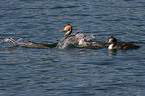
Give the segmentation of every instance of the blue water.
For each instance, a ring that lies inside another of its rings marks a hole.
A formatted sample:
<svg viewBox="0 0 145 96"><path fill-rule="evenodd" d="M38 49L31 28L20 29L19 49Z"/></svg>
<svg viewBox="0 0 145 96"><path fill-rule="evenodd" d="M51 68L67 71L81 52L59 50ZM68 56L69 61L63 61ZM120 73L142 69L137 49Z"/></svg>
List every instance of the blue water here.
<svg viewBox="0 0 145 96"><path fill-rule="evenodd" d="M120 41L129 42L133 42L137 45L142 46L141 48L133 50L118 50L114 52L110 51L106 48L94 49L78 48L56 49L42 49L32 48L14 47L14 44L8 43L0 42L0 96L70 96L139 96L145 96L145 26L145 0L76 0L73 1L63 0L0 0L0 40L11 37L16 40L23 38L33 42L42 43L57 43L64 36L65 32L58 32L67 24L71 24L73 27L73 32L83 32L88 35L94 34L95 38L94 42L95 41L105 42L109 37L113 35Z"/></svg>

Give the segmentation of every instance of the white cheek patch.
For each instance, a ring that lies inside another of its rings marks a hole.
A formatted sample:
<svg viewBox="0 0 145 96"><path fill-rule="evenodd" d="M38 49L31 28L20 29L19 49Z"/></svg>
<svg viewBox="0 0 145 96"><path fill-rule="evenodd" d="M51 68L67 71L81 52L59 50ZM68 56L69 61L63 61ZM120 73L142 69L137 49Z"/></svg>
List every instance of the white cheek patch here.
<svg viewBox="0 0 145 96"><path fill-rule="evenodd" d="M108 43L112 42L112 39L109 39Z"/></svg>
<svg viewBox="0 0 145 96"><path fill-rule="evenodd" d="M64 30L67 31L65 26Z"/></svg>

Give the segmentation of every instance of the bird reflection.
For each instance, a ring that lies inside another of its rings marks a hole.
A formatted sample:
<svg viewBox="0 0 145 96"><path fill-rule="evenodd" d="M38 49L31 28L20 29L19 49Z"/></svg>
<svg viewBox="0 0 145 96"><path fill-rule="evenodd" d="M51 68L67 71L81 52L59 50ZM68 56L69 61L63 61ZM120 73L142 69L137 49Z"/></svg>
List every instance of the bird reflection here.
<svg viewBox="0 0 145 96"><path fill-rule="evenodd" d="M117 55L117 50L108 50L108 54L109 56L113 56Z"/></svg>

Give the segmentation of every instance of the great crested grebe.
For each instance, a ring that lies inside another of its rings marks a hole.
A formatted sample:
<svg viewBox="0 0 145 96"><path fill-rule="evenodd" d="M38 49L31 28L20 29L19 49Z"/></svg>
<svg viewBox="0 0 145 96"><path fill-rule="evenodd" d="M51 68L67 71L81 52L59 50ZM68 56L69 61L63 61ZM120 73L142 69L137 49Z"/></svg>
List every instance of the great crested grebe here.
<svg viewBox="0 0 145 96"><path fill-rule="evenodd" d="M135 49L140 47L140 46L132 44L133 43L118 43L116 38L112 36L107 40L106 44L107 42L109 44L108 49L121 49L125 50L130 49Z"/></svg>
<svg viewBox="0 0 145 96"><path fill-rule="evenodd" d="M6 38L2 41L6 42L10 42L14 44L16 46L18 46L30 48L41 48L50 49L51 47L48 47L52 45L52 47L53 47L57 45L49 44L51 45L47 44L41 44L29 42L25 43L20 43L11 38Z"/></svg>
<svg viewBox="0 0 145 96"><path fill-rule="evenodd" d="M65 31L67 31L64 36L65 40L67 37L71 37L69 39L73 41L79 42L78 43L78 45L82 45L86 42L83 41L91 41L91 39L87 38L86 34L81 32L79 32L79 33L75 35L71 35L73 29L71 25L69 24L65 26L60 32Z"/></svg>

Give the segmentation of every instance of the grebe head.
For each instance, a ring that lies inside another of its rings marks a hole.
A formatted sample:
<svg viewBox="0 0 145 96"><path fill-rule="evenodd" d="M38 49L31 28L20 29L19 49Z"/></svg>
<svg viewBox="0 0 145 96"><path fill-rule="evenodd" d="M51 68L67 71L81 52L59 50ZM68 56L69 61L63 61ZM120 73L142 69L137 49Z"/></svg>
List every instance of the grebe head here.
<svg viewBox="0 0 145 96"><path fill-rule="evenodd" d="M60 32L65 31L71 31L72 30L72 26L69 24L65 26Z"/></svg>
<svg viewBox="0 0 145 96"><path fill-rule="evenodd" d="M117 39L115 37L111 36L107 41L106 43L110 44L109 45L108 49L113 49L117 42Z"/></svg>
<svg viewBox="0 0 145 96"><path fill-rule="evenodd" d="M65 26L60 32L65 31L66 31L68 32L64 35L65 37L71 34L72 32L72 26L69 24Z"/></svg>
<svg viewBox="0 0 145 96"><path fill-rule="evenodd" d="M117 43L117 39L115 37L111 36L106 42L107 43Z"/></svg>

